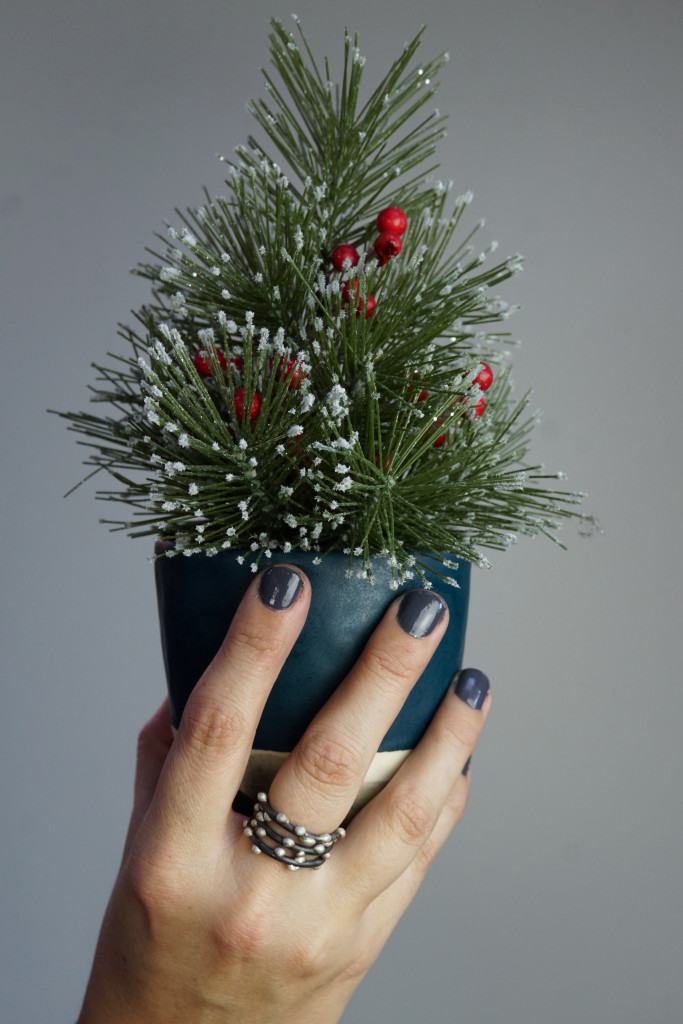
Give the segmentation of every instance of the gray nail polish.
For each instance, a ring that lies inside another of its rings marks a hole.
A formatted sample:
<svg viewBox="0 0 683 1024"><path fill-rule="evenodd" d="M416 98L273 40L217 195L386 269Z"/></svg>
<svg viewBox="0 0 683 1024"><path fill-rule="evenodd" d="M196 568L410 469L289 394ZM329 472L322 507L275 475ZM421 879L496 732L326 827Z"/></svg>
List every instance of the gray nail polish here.
<svg viewBox="0 0 683 1024"><path fill-rule="evenodd" d="M299 573L285 566L275 565L264 572L259 583L259 597L265 605L275 610L283 610L289 608L297 598L303 586L303 580Z"/></svg>
<svg viewBox="0 0 683 1024"><path fill-rule="evenodd" d="M482 671L472 668L466 668L461 671L456 681L454 689L455 694L472 708L478 711L482 707L490 688L489 679Z"/></svg>
<svg viewBox="0 0 683 1024"><path fill-rule="evenodd" d="M414 590L406 593L401 601L397 614L397 620L402 629L413 637L420 638L428 636L441 620L445 611L445 605L441 598L427 590Z"/></svg>
<svg viewBox="0 0 683 1024"><path fill-rule="evenodd" d="M471 755L469 756L460 774L464 777L467 777L469 773L471 765Z"/></svg>

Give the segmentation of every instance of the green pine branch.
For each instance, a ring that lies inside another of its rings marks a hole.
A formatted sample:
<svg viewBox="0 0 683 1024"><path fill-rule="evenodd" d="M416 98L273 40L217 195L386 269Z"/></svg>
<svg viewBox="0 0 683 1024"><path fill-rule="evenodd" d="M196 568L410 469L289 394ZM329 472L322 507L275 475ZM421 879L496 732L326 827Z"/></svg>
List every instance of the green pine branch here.
<svg viewBox="0 0 683 1024"><path fill-rule="evenodd" d="M522 268L518 255L492 264L493 245L477 252L479 223L462 232L471 193L452 199L449 185L432 180L434 154L446 121L431 105L446 56L421 65L414 62L421 32L403 51L374 91L361 103L363 61L356 38L345 35L341 82L332 85L328 61L319 66L298 24L296 35L273 20L269 53L278 77L265 73L266 96L249 107L266 141L251 137L228 164L227 193L177 215L136 272L151 282L151 300L136 313L137 327L120 326L127 351L97 365L91 400L110 413L61 413L87 450L88 478L105 471L115 486L97 493L101 500L130 508L132 517L105 522L132 535L174 537L177 551L251 550L254 564L272 549L341 550L362 558L362 573L371 578L374 558L387 558L396 584L427 567L463 558L488 565L482 549L505 550L519 535L543 533L555 540L563 520L576 514L580 495L548 486L553 476L526 461L534 419L525 416L527 399L515 402L510 377L505 322L514 309L496 291ZM373 257L377 213L386 206L399 206L409 218L401 253L382 266ZM339 243L354 245L361 254L357 266L334 271L329 255ZM484 357L496 370L482 416L477 378ZM376 304L373 315L363 315L372 296Z"/></svg>

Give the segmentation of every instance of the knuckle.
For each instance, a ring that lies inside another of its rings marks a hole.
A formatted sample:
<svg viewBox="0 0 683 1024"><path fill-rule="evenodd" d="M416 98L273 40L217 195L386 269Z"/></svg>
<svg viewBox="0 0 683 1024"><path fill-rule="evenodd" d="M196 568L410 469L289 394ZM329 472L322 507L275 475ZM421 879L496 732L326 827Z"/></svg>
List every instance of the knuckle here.
<svg viewBox="0 0 683 1024"><path fill-rule="evenodd" d="M338 980L343 983L350 982L355 986L366 975L374 960L373 952L369 949L361 949L352 951L350 958L345 966L339 974Z"/></svg>
<svg viewBox="0 0 683 1024"><path fill-rule="evenodd" d="M417 675L410 652L402 645L396 645L390 650L377 646L366 649L363 658L363 669L372 675L373 679L382 687L391 689L404 690L416 681Z"/></svg>
<svg viewBox="0 0 683 1024"><path fill-rule="evenodd" d="M420 875L425 875L433 863L441 847L439 844L430 838L421 847L416 857L416 866Z"/></svg>
<svg viewBox="0 0 683 1024"><path fill-rule="evenodd" d="M137 737L137 752L139 757L148 754L156 752L170 745L170 728L168 729L167 733L161 733L160 729L159 712L154 717L145 723L140 730ZM166 727L170 727L170 719L170 714L167 709Z"/></svg>
<svg viewBox="0 0 683 1024"><path fill-rule="evenodd" d="M330 950L329 937L323 929L317 934L298 935L291 938L284 956L288 976L303 980L319 979L328 977L331 972L333 959Z"/></svg>
<svg viewBox="0 0 683 1024"><path fill-rule="evenodd" d="M159 893L159 887L153 872L147 863L136 859L129 864L126 874L126 884L128 889L133 896L137 904L147 909L153 905Z"/></svg>
<svg viewBox="0 0 683 1024"><path fill-rule="evenodd" d="M389 821L394 832L406 845L420 845L425 843L432 831L436 818L436 813L423 794L413 789L403 789L396 792L392 799L389 816Z"/></svg>
<svg viewBox="0 0 683 1024"><path fill-rule="evenodd" d="M138 750L143 750L149 747L153 735L152 722L147 722L140 730L138 734L137 741Z"/></svg>
<svg viewBox="0 0 683 1024"><path fill-rule="evenodd" d="M255 964L267 960L271 965L277 962L279 946L286 939L281 929L273 928L273 886L268 880L264 883L256 876L243 878L238 888L232 890L225 900L220 902L217 913L211 918L210 937L214 949L223 963L231 962ZM234 885L234 877L228 867L231 885Z"/></svg>
<svg viewBox="0 0 683 1024"><path fill-rule="evenodd" d="M471 752L475 746L479 737L481 729L481 719L475 714L469 714L465 717L460 715L442 724L445 739L449 747L457 746Z"/></svg>
<svg viewBox="0 0 683 1024"><path fill-rule="evenodd" d="M145 725L140 731L137 738L137 758L138 762L143 761L148 753L154 749L155 743L149 725Z"/></svg>
<svg viewBox="0 0 683 1024"><path fill-rule="evenodd" d="M358 772L359 754L354 748L341 739L322 732L315 732L311 735L307 736L298 754L298 765L308 778L317 784L325 787L346 788L356 781Z"/></svg>
<svg viewBox="0 0 683 1024"><path fill-rule="evenodd" d="M278 633L274 630L266 632L260 632L234 621L226 639L230 646L244 653L245 657L251 661L255 661L261 664L270 662L282 654L282 641Z"/></svg>
<svg viewBox="0 0 683 1024"><path fill-rule="evenodd" d="M445 812L448 816L451 827L455 826L462 818L466 810L468 799L468 786L457 786L454 791L448 798L445 808Z"/></svg>
<svg viewBox="0 0 683 1024"><path fill-rule="evenodd" d="M184 743L189 749L204 755L218 751L227 751L239 742L244 733L246 724L243 715L232 705L228 706L214 699L199 694L196 699L190 699L183 713L180 732Z"/></svg>
<svg viewBox="0 0 683 1024"><path fill-rule="evenodd" d="M416 854L415 862L418 873L420 877L424 876L441 850L446 838L463 816L467 804L468 792L467 787L456 785L447 800L439 816L438 821Z"/></svg>
<svg viewBox="0 0 683 1024"><path fill-rule="evenodd" d="M272 929L266 914L261 917L254 915L244 915L234 916L232 914L220 917L211 930L211 941L220 961L226 963L254 964L267 959L272 943Z"/></svg>
<svg viewBox="0 0 683 1024"><path fill-rule="evenodd" d="M301 980L305 980L317 976L321 973L321 966L318 953L313 947L301 942L295 942L290 944L286 957L288 973L293 977Z"/></svg>
<svg viewBox="0 0 683 1024"><path fill-rule="evenodd" d="M134 856L127 866L125 874L125 883L135 902L149 921L172 916L174 908L187 898L187 887L180 882L182 871L171 851L158 848L152 854Z"/></svg>

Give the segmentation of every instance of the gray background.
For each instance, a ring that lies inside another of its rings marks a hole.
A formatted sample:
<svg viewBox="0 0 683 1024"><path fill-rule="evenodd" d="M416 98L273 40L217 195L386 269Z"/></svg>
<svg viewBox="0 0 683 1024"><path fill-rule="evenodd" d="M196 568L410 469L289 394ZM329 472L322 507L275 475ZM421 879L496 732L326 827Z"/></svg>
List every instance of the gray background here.
<svg viewBox="0 0 683 1024"><path fill-rule="evenodd" d="M344 24L357 31L372 83L423 20L428 26L422 53L451 52L437 105L453 117L441 154L443 176L476 193L470 221L487 216L483 237L527 256L526 272L505 293L525 307L511 324L525 344L517 356L518 385L532 384L545 418L534 452L591 495L586 507L603 520L604 535L585 541L567 529L568 553L539 538L496 558L493 572L476 574L466 658L491 674L496 706L475 759L469 812L343 1020L348 1024L450 1020L484 1024L679 1023L683 1015L681 816L681 461L682 78L683 10L679 0L517 0L424 0L419 6L352 0L328 6L296 0L314 48L339 59ZM3 109L0 203L2 250L2 595L3 674L0 757L3 792L0 1020L12 1024L75 1019L128 815L136 731L162 697L163 684L152 581L145 544L106 534L90 489L62 502L60 494L80 476L79 452L60 422L43 414L45 407L84 408L91 361L116 344L115 325L146 297L144 283L126 275L175 205L199 204L201 184L220 192L222 175L213 154L245 141L250 125L244 102L259 93L269 14L290 15L282 4L123 0L110 4L81 0L22 0L3 14L0 78Z"/></svg>

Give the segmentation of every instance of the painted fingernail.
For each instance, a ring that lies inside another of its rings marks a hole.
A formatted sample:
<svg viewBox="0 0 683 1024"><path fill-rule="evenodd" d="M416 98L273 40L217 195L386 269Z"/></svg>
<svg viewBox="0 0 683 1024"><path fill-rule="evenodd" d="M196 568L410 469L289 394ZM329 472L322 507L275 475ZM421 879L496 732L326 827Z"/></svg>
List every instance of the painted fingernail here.
<svg viewBox="0 0 683 1024"><path fill-rule="evenodd" d="M284 610L290 607L298 596L303 586L303 579L299 573L285 566L275 565L264 572L260 580L258 593L261 600L266 606L275 610Z"/></svg>
<svg viewBox="0 0 683 1024"><path fill-rule="evenodd" d="M471 755L469 756L461 772L463 777L467 777L469 773L471 765Z"/></svg>
<svg viewBox="0 0 683 1024"><path fill-rule="evenodd" d="M461 671L455 684L454 691L456 695L473 709L480 710L488 694L490 686L488 677L482 671L472 668L466 668Z"/></svg>
<svg viewBox="0 0 683 1024"><path fill-rule="evenodd" d="M423 590L413 590L406 593L400 603L397 615L398 623L404 631L417 638L422 638L429 635L442 619L446 606L441 598L429 591Z"/></svg>

